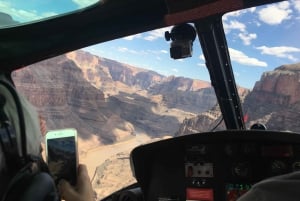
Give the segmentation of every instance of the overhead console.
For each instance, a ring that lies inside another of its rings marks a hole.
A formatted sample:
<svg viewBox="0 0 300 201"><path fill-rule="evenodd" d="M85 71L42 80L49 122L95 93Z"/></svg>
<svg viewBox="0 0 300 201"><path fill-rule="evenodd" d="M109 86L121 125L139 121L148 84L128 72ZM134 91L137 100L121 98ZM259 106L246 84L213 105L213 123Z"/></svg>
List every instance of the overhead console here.
<svg viewBox="0 0 300 201"><path fill-rule="evenodd" d="M146 201L177 201L188 200L211 201L234 201L239 197L250 189L252 185L266 178L291 172L300 170L300 135L295 133L250 130L246 131L227 131L196 134L179 137L157 142L135 148L131 154L132 168L142 190Z"/></svg>

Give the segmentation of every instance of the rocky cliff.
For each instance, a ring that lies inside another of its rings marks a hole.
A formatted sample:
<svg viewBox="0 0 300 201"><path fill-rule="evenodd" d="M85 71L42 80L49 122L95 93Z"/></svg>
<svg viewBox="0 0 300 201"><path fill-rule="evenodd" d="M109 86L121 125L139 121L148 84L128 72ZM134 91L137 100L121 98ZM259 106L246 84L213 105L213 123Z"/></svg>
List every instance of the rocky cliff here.
<svg viewBox="0 0 300 201"><path fill-rule="evenodd" d="M102 143L107 143L113 141L115 136L107 136L105 133L101 132L102 128L106 121L107 117L112 114L107 110L104 110L106 104L104 95L101 91L94 87L87 81L83 77L82 72L74 62L65 56L60 56L49 60L35 64L21 70L15 71L12 76L17 87L39 111L41 115L46 120L48 129L53 129L71 127L77 128L82 138L87 139L91 138L93 135L97 135Z"/></svg>
<svg viewBox="0 0 300 201"><path fill-rule="evenodd" d="M162 96L162 102L168 107L173 108L177 108L186 111L197 113L197 114L206 111L214 106L216 102L215 92L211 86L208 82L198 80L194 80L182 77L169 76L165 78L160 82L150 87L148 91L152 94L156 95L161 94Z"/></svg>
<svg viewBox="0 0 300 201"><path fill-rule="evenodd" d="M175 134L175 136L187 135L190 134L202 132L205 132L213 130L222 119L220 109L216 104L216 106L209 110L205 112L203 112L195 117L191 118L187 119L189 118L184 119L184 120L180 126L178 131ZM218 126L216 130L221 130L225 128L224 122L223 124L222 121L220 126Z"/></svg>
<svg viewBox="0 0 300 201"><path fill-rule="evenodd" d="M247 128L256 123L262 123L266 125L269 130L288 130L298 132L300 132L300 125L298 121L300 118L300 73L300 63L297 64L285 65L279 67L272 71L263 73L260 80L257 81L253 89L250 93L244 93L244 98L243 109ZM182 135L194 132L198 132L209 131L213 125L216 125L221 114L218 107L216 107L209 111L202 113L196 117L189 119L185 119L181 125L177 135ZM222 129L226 127L222 123L218 129Z"/></svg>
<svg viewBox="0 0 300 201"><path fill-rule="evenodd" d="M266 124L267 128L271 130L289 130L297 132L300 132L300 124L297 122L300 117L300 93L299 95L300 87L300 63L296 63L298 64L285 65L278 67L274 71L266 72L262 75L260 80L255 85L252 92L246 97L244 105L244 112L249 116L248 125L252 125L253 123L260 122Z"/></svg>
<svg viewBox="0 0 300 201"><path fill-rule="evenodd" d="M135 67L115 61L95 56L83 51L76 51L35 64L13 73L13 78L17 87L38 109L40 113L46 120L48 129L71 127L77 128L82 139L89 139L89 146L101 143L110 143L123 140L142 132L154 137L173 135L184 118L190 118L196 115L196 112L208 110L216 101L209 83L185 78L166 77L154 72Z"/></svg>
<svg viewBox="0 0 300 201"><path fill-rule="evenodd" d="M216 102L215 94L209 82L181 77L170 76L168 77L161 75L153 71L147 70L118 62L113 60L98 57L87 52L79 51L68 53L67 56L68 58L75 62L82 71L86 80L87 80L94 86L102 90L108 96L119 94L119 92L136 93L142 90L147 93L148 97L152 96L156 97L160 97L160 104L164 104L169 108L177 108L185 111L197 113L205 111L213 107Z"/></svg>

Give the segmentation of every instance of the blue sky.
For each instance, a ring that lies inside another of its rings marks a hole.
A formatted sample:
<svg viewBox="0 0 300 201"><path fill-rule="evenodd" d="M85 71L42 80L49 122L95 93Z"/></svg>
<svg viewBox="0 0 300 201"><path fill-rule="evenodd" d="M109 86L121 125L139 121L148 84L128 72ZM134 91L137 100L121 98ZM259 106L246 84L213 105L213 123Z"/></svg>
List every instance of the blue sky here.
<svg viewBox="0 0 300 201"><path fill-rule="evenodd" d="M230 13L223 17L223 23L225 30L234 72L237 83L243 87L252 88L263 72L272 70L280 65L300 62L300 41L298 35L300 31L300 0L295 1L288 1L261 7L252 8L247 10ZM172 27L156 30L112 41L89 47L85 49L102 57L106 57L137 66L153 70L165 75L172 75L188 77L203 80L210 81L208 73L198 39L195 39L193 57L182 60L174 60L169 57L169 43L164 40L164 32L169 31Z"/></svg>
<svg viewBox="0 0 300 201"><path fill-rule="evenodd" d="M299 38L300 26L300 0L292 0L265 6L253 8L228 14L223 17L223 21L235 76L237 83L243 87L252 88L263 72L272 70L280 65L300 62L300 42ZM165 41L164 36L164 31L170 31L171 27L165 28L139 34L85 48L88 51L99 56L116 60L136 66L148 69L153 70L164 75L172 75L188 77L203 80L210 81L208 73L198 39L195 39L193 57L182 60L174 60L169 57L169 42ZM17 0L2 0L0 3L0 12L4 12L12 16L15 21L26 22L43 18L85 7L93 3L98 0L29 0L25 1Z"/></svg>

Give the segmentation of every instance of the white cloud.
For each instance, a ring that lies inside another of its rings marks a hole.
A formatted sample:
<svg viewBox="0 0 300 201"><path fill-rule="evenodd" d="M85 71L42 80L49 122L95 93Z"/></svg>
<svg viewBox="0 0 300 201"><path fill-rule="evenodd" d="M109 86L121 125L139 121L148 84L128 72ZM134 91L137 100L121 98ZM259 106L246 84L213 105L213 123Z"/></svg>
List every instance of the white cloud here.
<svg viewBox="0 0 300 201"><path fill-rule="evenodd" d="M142 36L142 34L134 34L136 35L132 35L122 38L126 40L130 40L130 41L137 38L141 38Z"/></svg>
<svg viewBox="0 0 300 201"><path fill-rule="evenodd" d="M295 8L299 13L300 11L300 0L293 0L292 2Z"/></svg>
<svg viewBox="0 0 300 201"><path fill-rule="evenodd" d="M118 51L123 52L128 52L130 50L128 48L124 47L118 47Z"/></svg>
<svg viewBox="0 0 300 201"><path fill-rule="evenodd" d="M270 47L264 46L259 46L261 47L257 47L257 49L261 50L261 54L271 55L282 58L286 58L292 60L292 61L296 61L299 59L297 59L291 54L294 53L300 52L300 48L293 47L287 46Z"/></svg>
<svg viewBox="0 0 300 201"><path fill-rule="evenodd" d="M280 24L285 20L287 20L291 18L291 15L292 11L290 8L290 3L287 1L283 1L283 2L275 4L269 5L265 8L261 9L258 13L259 17L260 20L265 23L271 25L275 25Z"/></svg>
<svg viewBox="0 0 300 201"><path fill-rule="evenodd" d="M179 71L178 69L174 68L171 70L176 73L180 72Z"/></svg>
<svg viewBox="0 0 300 201"><path fill-rule="evenodd" d="M79 8L84 8L93 4L99 1L100 0L71 0L76 4L77 4Z"/></svg>
<svg viewBox="0 0 300 201"><path fill-rule="evenodd" d="M255 12L256 11L256 7L252 7L248 9L251 13Z"/></svg>
<svg viewBox="0 0 300 201"><path fill-rule="evenodd" d="M156 55L168 54L169 52L165 50L148 50L144 51L146 55L148 53Z"/></svg>
<svg viewBox="0 0 300 201"><path fill-rule="evenodd" d="M240 11L236 11L228 13L223 16L223 25L225 33L228 34L230 31L235 30L239 31L240 32L238 35L245 45L250 45L252 40L257 38L257 35L254 33L248 33L246 24L243 23L233 18L237 18L246 13L253 13L256 11L256 7L254 7ZM261 25L256 23L257 27ZM251 22L249 23L255 23L255 21ZM232 18L234 19L229 19Z"/></svg>
<svg viewBox="0 0 300 201"><path fill-rule="evenodd" d="M239 33L239 35L238 35L241 40L243 41L244 45L249 45L251 44L251 40L258 38L256 37L258 36L254 33L249 33L251 34L245 33Z"/></svg>
<svg viewBox="0 0 300 201"><path fill-rule="evenodd" d="M252 40L257 38L257 35L254 33L248 33L246 29L246 25L236 20L231 20L229 23L229 24L225 22L224 24L223 22L225 33L229 33L232 30L238 30L241 32L238 35L241 40L242 40L245 45L250 45Z"/></svg>
<svg viewBox="0 0 300 201"><path fill-rule="evenodd" d="M227 20L231 17L237 17L241 15L242 13L241 9L240 11L236 11L230 12L225 14L222 18L225 22Z"/></svg>
<svg viewBox="0 0 300 201"><path fill-rule="evenodd" d="M144 38L144 39L148 41L152 41L157 39L159 37L156 37L152 35L149 35Z"/></svg>
<svg viewBox="0 0 300 201"><path fill-rule="evenodd" d="M129 49L125 47L119 47L116 49L120 52L124 53L139 54L142 52L138 52L134 50Z"/></svg>
<svg viewBox="0 0 300 201"><path fill-rule="evenodd" d="M226 21L227 20L230 18L234 17L238 17L248 12L252 12L251 13L255 12L256 8L257 7L250 7L252 8L236 11L230 12L225 14L222 18L222 19Z"/></svg>
<svg viewBox="0 0 300 201"><path fill-rule="evenodd" d="M142 56L148 55L150 54L155 55L156 59L161 59L159 55L165 54L169 52L165 52L165 50L138 50L138 51L133 49L129 49L126 47L119 47L115 49L117 49L117 51L124 53L128 53L138 55L144 55Z"/></svg>
<svg viewBox="0 0 300 201"><path fill-rule="evenodd" d="M13 9L11 10L16 11L15 16L19 17L17 18L22 18L27 21L28 20L36 20L40 18L42 18L38 16L35 10L28 11L24 10L19 10Z"/></svg>
<svg viewBox="0 0 300 201"><path fill-rule="evenodd" d="M231 60L243 65L251 66L266 67L267 67L267 63L263 61L261 61L255 58L252 58L246 55L242 52L241 51L230 48L229 47L229 51Z"/></svg>
<svg viewBox="0 0 300 201"><path fill-rule="evenodd" d="M39 13L35 10L28 10L18 9L14 8L14 6L8 2L6 2L0 1L0 11L1 11L9 15L13 18L13 20L20 22L28 22L56 15L58 14L54 12L49 12Z"/></svg>
<svg viewBox="0 0 300 201"><path fill-rule="evenodd" d="M255 25L258 27L262 26L261 25L261 23L257 21L254 21Z"/></svg>
<svg viewBox="0 0 300 201"><path fill-rule="evenodd" d="M239 17L244 14L248 12L248 11L252 12L253 9L251 8L252 9L247 9L235 11L227 13L221 18L226 21L227 20L230 18L235 18Z"/></svg>
<svg viewBox="0 0 300 201"><path fill-rule="evenodd" d="M235 71L234 70L234 75L235 77L239 77L240 75L240 73L239 73Z"/></svg>
<svg viewBox="0 0 300 201"><path fill-rule="evenodd" d="M230 31L235 29L241 31L241 32L245 32L246 30L246 25L236 20L231 20L229 23L225 22L223 24L225 32L225 33L229 33Z"/></svg>
<svg viewBox="0 0 300 201"><path fill-rule="evenodd" d="M203 54L202 54L199 56L200 60L206 61L205 60L205 58Z"/></svg>
<svg viewBox="0 0 300 201"><path fill-rule="evenodd" d="M171 29L170 27L166 27L164 28L158 29L148 32L148 34L144 39L149 41L153 41L159 38L163 38L165 34L166 31L170 31Z"/></svg>
<svg viewBox="0 0 300 201"><path fill-rule="evenodd" d="M45 12L44 14L43 12L41 16L44 17L49 17L53 16L58 15L57 13L53 12Z"/></svg>
<svg viewBox="0 0 300 201"><path fill-rule="evenodd" d="M8 2L0 1L0 9L3 10L3 8L10 8L11 6L12 5Z"/></svg>
<svg viewBox="0 0 300 201"><path fill-rule="evenodd" d="M206 64L202 63L197 63L198 66L202 67L206 67Z"/></svg>

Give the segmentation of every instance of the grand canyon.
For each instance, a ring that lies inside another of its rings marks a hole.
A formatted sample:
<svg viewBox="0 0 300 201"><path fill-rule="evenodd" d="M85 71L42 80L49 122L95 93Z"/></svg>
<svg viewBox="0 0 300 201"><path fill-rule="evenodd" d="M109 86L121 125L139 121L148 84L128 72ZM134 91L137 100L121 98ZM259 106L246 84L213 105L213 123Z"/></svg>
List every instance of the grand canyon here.
<svg viewBox="0 0 300 201"><path fill-rule="evenodd" d="M89 174L92 180L93 186L99 199L135 181L130 172L129 155L132 148L141 144L176 136L209 131L221 120L221 114L219 110L213 88L209 82L181 77L169 76L164 76L152 71L143 69L116 61L99 57L83 51L76 51L35 64L14 72L12 76L18 90L26 96L46 121L48 129L56 129L69 127L76 128L79 134L79 154L80 162L88 165ZM239 87L238 91L242 101L247 128L258 122L265 124L270 130L289 130L300 132L300 125L294 120L300 118L300 99L299 90L300 64L293 64L280 66L273 71L265 72L260 79L251 90ZM225 129L224 123L215 129L218 130ZM285 85L289 85L289 89L284 89Z"/></svg>

